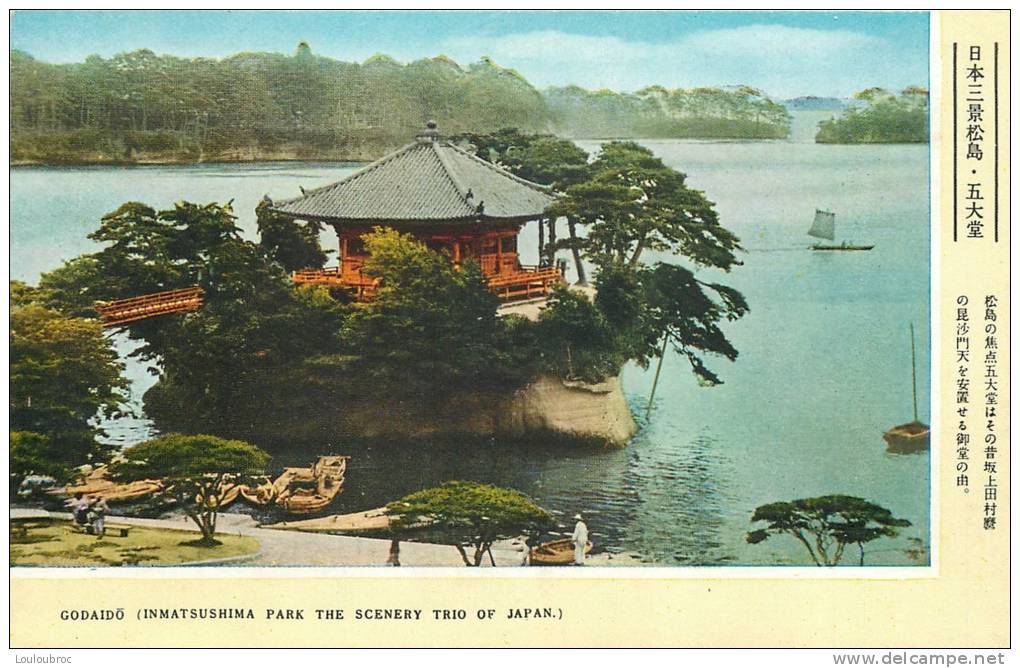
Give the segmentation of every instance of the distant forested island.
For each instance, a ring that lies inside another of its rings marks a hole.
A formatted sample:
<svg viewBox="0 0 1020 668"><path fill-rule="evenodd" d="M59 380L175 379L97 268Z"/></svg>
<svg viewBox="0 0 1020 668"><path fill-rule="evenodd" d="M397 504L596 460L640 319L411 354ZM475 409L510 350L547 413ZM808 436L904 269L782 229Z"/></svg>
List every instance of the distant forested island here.
<svg viewBox="0 0 1020 668"><path fill-rule="evenodd" d="M929 109L928 90L920 87L910 87L897 94L880 88L870 88L854 95L854 103L845 110L840 117L821 122L815 139L816 143L841 144L868 143L927 143L929 139Z"/></svg>
<svg viewBox="0 0 1020 668"><path fill-rule="evenodd" d="M11 157L14 164L97 163L173 163L288 159L366 160L404 143L432 117L440 122L443 134L482 133L508 128L580 138L779 138L788 136L790 118L786 109L751 87L672 89L655 86L633 93L590 91L574 86L539 91L518 73L486 58L465 67L442 55L403 64L382 54L357 64L318 56L303 42L292 56L275 53L242 53L222 59L174 57L143 49L106 58L93 55L81 63L49 64L20 51L11 51Z"/></svg>
<svg viewBox="0 0 1020 668"><path fill-rule="evenodd" d="M789 110L794 111L842 111L849 107L849 103L845 100L840 98L830 97L808 96L803 96L784 100L780 103Z"/></svg>

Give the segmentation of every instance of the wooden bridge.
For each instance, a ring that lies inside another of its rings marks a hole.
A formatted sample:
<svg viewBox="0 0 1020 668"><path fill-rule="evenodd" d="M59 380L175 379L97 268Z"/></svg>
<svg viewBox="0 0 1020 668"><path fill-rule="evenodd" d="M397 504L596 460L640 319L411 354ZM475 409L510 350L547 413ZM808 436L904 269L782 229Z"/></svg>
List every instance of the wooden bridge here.
<svg viewBox="0 0 1020 668"><path fill-rule="evenodd" d="M168 314L196 311L202 307L204 291L198 286L150 294L108 302L96 302L95 307L102 317L104 327L113 327L148 318Z"/></svg>

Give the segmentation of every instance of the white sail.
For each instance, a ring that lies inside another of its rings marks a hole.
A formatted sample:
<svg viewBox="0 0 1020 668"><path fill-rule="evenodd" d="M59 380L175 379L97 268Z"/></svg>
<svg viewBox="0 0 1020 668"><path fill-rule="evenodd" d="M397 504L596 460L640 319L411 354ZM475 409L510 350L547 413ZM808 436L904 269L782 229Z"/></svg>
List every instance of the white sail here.
<svg viewBox="0 0 1020 668"><path fill-rule="evenodd" d="M835 214L833 213L816 209L815 217L812 225L808 233L809 235L817 238L826 239L831 241L835 239Z"/></svg>

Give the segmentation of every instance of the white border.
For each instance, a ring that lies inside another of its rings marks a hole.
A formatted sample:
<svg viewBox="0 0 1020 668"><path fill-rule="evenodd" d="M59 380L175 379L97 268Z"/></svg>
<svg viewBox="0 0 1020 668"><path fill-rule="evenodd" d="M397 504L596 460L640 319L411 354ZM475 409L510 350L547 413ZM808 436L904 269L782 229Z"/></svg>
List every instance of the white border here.
<svg viewBox="0 0 1020 668"><path fill-rule="evenodd" d="M911 580L936 578L939 573L939 527L938 451L937 447L930 452L929 565L881 567L753 566L700 567L680 566L634 566L567 568L530 568L402 567L398 569L372 566L335 567L278 566L266 567L80 567L57 568L9 567L9 578L21 580L49 579L68 580L88 578L162 580L334 578L365 578L556 579L781 580ZM906 2L906 11L927 11L929 15L929 77L931 126L929 147L930 245L930 412L936 445L941 426L938 409L940 371L935 364L939 357L939 276L941 240L939 150L941 146L941 52L939 10L928 5L914 9ZM82 8L103 6L130 9L116 1L98 4L93 0L84 0ZM253 0L247 6L252 9L270 9ZM401 3L384 7L397 10ZM659 9L684 9L659 5ZM517 2L523 8L533 3ZM868 10L863 6L848 11ZM652 1L648 9L660 4ZM441 6L449 4L441 1L434 4Z"/></svg>

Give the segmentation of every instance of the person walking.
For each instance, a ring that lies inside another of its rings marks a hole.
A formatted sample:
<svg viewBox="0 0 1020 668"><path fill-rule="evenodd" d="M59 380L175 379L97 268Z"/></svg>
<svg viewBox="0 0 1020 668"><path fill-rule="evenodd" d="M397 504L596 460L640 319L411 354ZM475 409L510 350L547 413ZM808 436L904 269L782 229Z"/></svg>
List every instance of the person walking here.
<svg viewBox="0 0 1020 668"><path fill-rule="evenodd" d="M386 564L388 566L398 567L401 566L400 561L400 541L397 539L393 539L390 546L388 558Z"/></svg>
<svg viewBox="0 0 1020 668"><path fill-rule="evenodd" d="M584 566L585 562L585 550L588 540L588 529L580 513L573 516L576 521L572 536L572 540L574 544L574 565Z"/></svg>
<svg viewBox="0 0 1020 668"><path fill-rule="evenodd" d="M531 552L532 548L530 538L522 539L522 553L520 566L525 567L530 566L531 560Z"/></svg>

